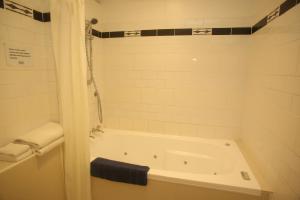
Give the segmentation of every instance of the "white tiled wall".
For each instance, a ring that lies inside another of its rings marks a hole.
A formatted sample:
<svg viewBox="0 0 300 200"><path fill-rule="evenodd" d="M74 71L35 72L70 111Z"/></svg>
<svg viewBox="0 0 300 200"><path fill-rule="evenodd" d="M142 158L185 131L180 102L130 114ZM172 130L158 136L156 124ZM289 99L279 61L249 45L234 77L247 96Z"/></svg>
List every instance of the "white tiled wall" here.
<svg viewBox="0 0 300 200"><path fill-rule="evenodd" d="M246 65L244 61L246 53L246 46L249 36L184 36L182 37L153 37L110 39L103 39L103 62L96 64L98 68L104 68L104 88L102 92L104 100L104 122L106 127L110 128L129 129L133 130L190 136L197 136L213 138L236 138L240 131L241 105L243 96ZM249 7L239 1L232 1L220 4L209 3L202 1L141 1L129 0L125 3L117 0L111 1L103 0L101 5L103 14L101 21L102 31L125 30L133 30L140 29L208 26L243 25L250 23L251 12L246 14L240 10L246 11ZM229 12L220 13L221 8ZM233 11L232 8L240 8ZM100 54L96 53L96 57Z"/></svg>
<svg viewBox="0 0 300 200"><path fill-rule="evenodd" d="M256 22L254 18L257 14L273 8L269 6L272 5L278 6L277 2L283 0L253 0L249 1L233 0L227 0L225 1L219 0L212 1L206 0L127 0L101 0L103 18L101 22L104 29L109 31L118 30L128 30L162 28L204 27L219 26L217 27L240 26L249 26Z"/></svg>
<svg viewBox="0 0 300 200"><path fill-rule="evenodd" d="M177 38L167 37L112 39L104 40L105 93L104 98L105 123L107 127L125 129L192 136L235 138L239 132L241 113L241 99L243 95L245 72L246 66L243 62L245 54L245 46L242 42L248 39L241 37L197 37L175 37Z"/></svg>
<svg viewBox="0 0 300 200"><path fill-rule="evenodd" d="M274 191L274 195L273 199L280 200L299 200L300 196L300 114L299 110L300 100L300 16L300 7L298 6L274 21L269 25L255 34L251 39L251 50L249 60L250 64L248 74L246 93L246 108L244 114L243 132L241 136L249 151L251 152L263 174L271 185Z"/></svg>
<svg viewBox="0 0 300 200"><path fill-rule="evenodd" d="M0 146L9 142L19 135L24 134L31 129L37 127L47 121L51 120L58 121L58 114L56 90L55 69L50 38L50 23L42 23L25 16L1 9L0 10ZM11 45L28 46L32 49L33 61L31 66L21 66L19 67L7 65L4 46ZM49 11L47 1L37 0L18 2L40 11Z"/></svg>

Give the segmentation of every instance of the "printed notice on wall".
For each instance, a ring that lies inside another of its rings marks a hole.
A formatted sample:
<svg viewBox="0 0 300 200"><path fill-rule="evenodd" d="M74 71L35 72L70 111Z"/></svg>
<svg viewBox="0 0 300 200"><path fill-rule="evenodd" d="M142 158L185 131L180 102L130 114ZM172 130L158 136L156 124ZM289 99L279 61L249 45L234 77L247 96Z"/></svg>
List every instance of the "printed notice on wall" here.
<svg viewBox="0 0 300 200"><path fill-rule="evenodd" d="M11 66L20 66L18 67L25 66L31 66L32 64L32 50L29 46L17 45L5 44L6 52L6 56L7 64Z"/></svg>

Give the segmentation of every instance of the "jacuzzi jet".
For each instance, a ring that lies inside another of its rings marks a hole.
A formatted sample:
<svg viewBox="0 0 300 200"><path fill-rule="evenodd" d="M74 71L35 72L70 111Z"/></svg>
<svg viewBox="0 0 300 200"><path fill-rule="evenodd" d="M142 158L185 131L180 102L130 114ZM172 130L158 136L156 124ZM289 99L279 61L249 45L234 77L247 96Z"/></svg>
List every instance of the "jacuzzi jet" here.
<svg viewBox="0 0 300 200"><path fill-rule="evenodd" d="M241 171L241 175L243 179L247 181L251 180L249 175L248 172L244 171Z"/></svg>

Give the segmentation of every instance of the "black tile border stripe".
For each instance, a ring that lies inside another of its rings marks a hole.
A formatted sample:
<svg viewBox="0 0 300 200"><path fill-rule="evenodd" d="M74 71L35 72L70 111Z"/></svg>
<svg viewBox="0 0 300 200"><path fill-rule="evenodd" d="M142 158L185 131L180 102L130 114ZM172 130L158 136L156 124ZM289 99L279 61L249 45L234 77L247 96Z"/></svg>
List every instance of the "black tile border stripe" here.
<svg viewBox="0 0 300 200"><path fill-rule="evenodd" d="M101 35L102 38L109 38L110 36L110 32L102 32Z"/></svg>
<svg viewBox="0 0 300 200"><path fill-rule="evenodd" d="M232 35L251 35L252 33L252 28L250 27L233 27L232 30Z"/></svg>
<svg viewBox="0 0 300 200"><path fill-rule="evenodd" d="M287 0L281 4L280 7L280 14L278 15L282 15L283 14L292 8L296 5L297 5L297 0Z"/></svg>
<svg viewBox="0 0 300 200"><path fill-rule="evenodd" d="M110 38L115 38L124 37L125 33L124 35L124 31L113 31L115 32L110 32L109 35Z"/></svg>
<svg viewBox="0 0 300 200"><path fill-rule="evenodd" d="M33 10L33 19L37 20L38 21L43 22L43 13L39 12L40 11Z"/></svg>
<svg viewBox="0 0 300 200"><path fill-rule="evenodd" d="M4 8L4 1L2 0L0 0L0 8Z"/></svg>
<svg viewBox="0 0 300 200"><path fill-rule="evenodd" d="M14 12L31 18L38 21L43 22L49 22L51 21L50 12L43 13L33 9L10 0L0 0L0 8Z"/></svg>
<svg viewBox="0 0 300 200"><path fill-rule="evenodd" d="M192 28L187 28L185 29L175 29L175 35L192 35Z"/></svg>
<svg viewBox="0 0 300 200"><path fill-rule="evenodd" d="M157 36L174 36L175 34L175 30L173 29L157 29Z"/></svg>
<svg viewBox="0 0 300 200"><path fill-rule="evenodd" d="M30 16L29 16L23 13L18 12L15 10L8 8L5 9L8 10L22 15L28 17L32 17Z"/></svg>
<svg viewBox="0 0 300 200"><path fill-rule="evenodd" d="M43 22L50 22L51 21L51 17L50 12L46 12L48 13L43 13Z"/></svg>
<svg viewBox="0 0 300 200"><path fill-rule="evenodd" d="M156 36L174 36L187 35L185 36L194 35L251 35L253 34L264 27L269 23L271 22L279 16L283 15L286 12L300 3L300 0L287 0L284 2L270 13L254 25L251 27L237 27L215 28L204 28L207 29L211 29L211 34L195 34L193 33L193 29L189 28L167 29L159 29L141 30L141 37ZM106 36L101 38L111 38L110 33L112 32L106 32ZM196 29L200 29L202 28L198 28Z"/></svg>
<svg viewBox="0 0 300 200"><path fill-rule="evenodd" d="M94 29L92 29L92 34L93 36L101 38L101 32L98 31Z"/></svg>
<svg viewBox="0 0 300 200"><path fill-rule="evenodd" d="M212 28L212 35L231 35L231 30L233 29L229 28Z"/></svg>
<svg viewBox="0 0 300 200"><path fill-rule="evenodd" d="M10 0L2 0L6 3L7 1L8 3L12 3L16 5L20 6L27 9L31 10L33 9L26 6L20 4Z"/></svg>
<svg viewBox="0 0 300 200"><path fill-rule="evenodd" d="M157 36L157 30L141 30L141 36Z"/></svg>
<svg viewBox="0 0 300 200"><path fill-rule="evenodd" d="M256 32L262 28L267 25L267 16L262 19L252 27L252 34Z"/></svg>
<svg viewBox="0 0 300 200"><path fill-rule="evenodd" d="M279 6L261 20L251 27L237 27L215 28L187 28L165 29L159 29L137 30L134 31L140 33L140 34L131 35L129 36L136 37L163 36L180 36L203 35L249 35L253 34L264 27L275 19L282 15L300 3L300 0L286 0ZM25 16L30 17L35 20L42 22L50 22L51 20L50 12L43 13L20 4L10 0L0 0L0 8L8 10ZM93 29L92 31L92 35L99 38L117 38L128 37L127 33L133 31L123 31L103 32ZM199 30L202 29L206 29L211 31L206 34L198 34L193 30Z"/></svg>
<svg viewBox="0 0 300 200"><path fill-rule="evenodd" d="M3 1L4 7L4 9L20 14L31 18L33 17L33 9L30 8L22 5L10 0L5 0Z"/></svg>
<svg viewBox="0 0 300 200"><path fill-rule="evenodd" d="M38 11L34 10L33 11L33 19L41 22L50 22L51 18L50 20L50 12L46 13L42 13Z"/></svg>

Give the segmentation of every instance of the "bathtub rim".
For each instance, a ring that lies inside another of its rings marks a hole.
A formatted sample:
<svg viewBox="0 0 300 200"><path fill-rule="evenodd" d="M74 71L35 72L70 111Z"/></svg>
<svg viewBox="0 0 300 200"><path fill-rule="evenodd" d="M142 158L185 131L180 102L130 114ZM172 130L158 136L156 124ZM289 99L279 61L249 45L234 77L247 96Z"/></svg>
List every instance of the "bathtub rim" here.
<svg viewBox="0 0 300 200"><path fill-rule="evenodd" d="M250 172L254 179L255 187L245 187L232 184L222 184L215 182L211 182L211 180L202 180L190 178L183 178L180 176L185 176L193 173L179 172L150 168L148 175L149 179L167 182L207 188L212 189L217 189L225 191L240 193L257 196L260 196L262 193L262 189L253 172L243 154L239 146L236 141L228 139L209 138L205 138L189 136L173 135L169 135L158 133L151 133L147 132L130 130L110 129L104 129L104 133L98 134L100 135L90 141L95 141L104 134L125 135L130 135L140 137L145 137L158 138L171 139L195 143L200 142L212 145L217 145L218 147L221 143L225 144L228 143L235 148L236 152L241 157L243 162L248 168ZM213 175L202 175L202 177L210 177ZM91 157L91 161L95 159L97 157Z"/></svg>
<svg viewBox="0 0 300 200"><path fill-rule="evenodd" d="M236 185L227 185L214 182L205 181L205 180L201 181L194 179L190 178L192 177L186 178L181 178L180 175L181 174L184 176L188 176L186 175L190 173L183 173L165 170L151 169L150 169L148 173L148 178L152 180L155 180L167 182L179 184L189 185L191 186L202 187L210 189L214 189L219 190L232 192L246 194L256 196L260 196L262 191L261 192L261 188L250 188L240 187ZM210 175L205 175L208 176L212 176Z"/></svg>

